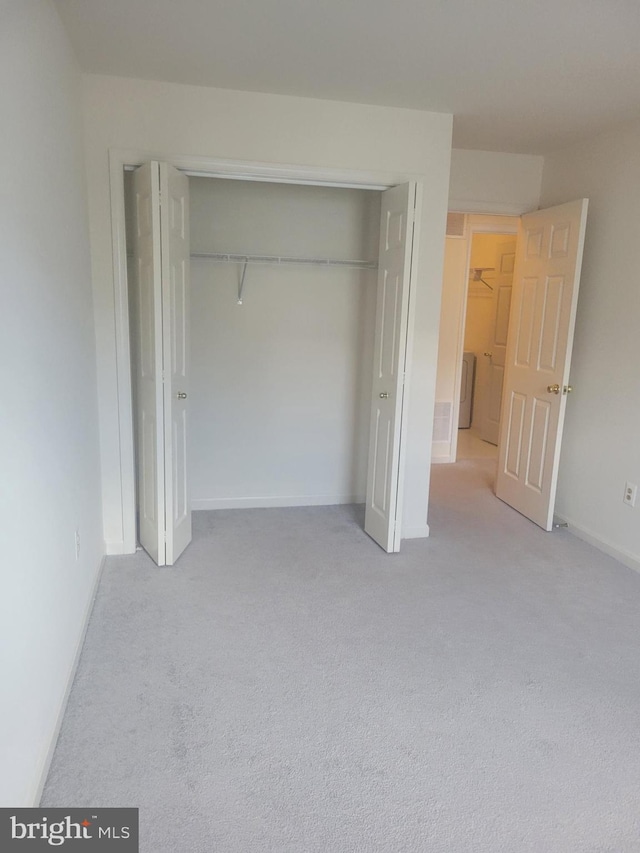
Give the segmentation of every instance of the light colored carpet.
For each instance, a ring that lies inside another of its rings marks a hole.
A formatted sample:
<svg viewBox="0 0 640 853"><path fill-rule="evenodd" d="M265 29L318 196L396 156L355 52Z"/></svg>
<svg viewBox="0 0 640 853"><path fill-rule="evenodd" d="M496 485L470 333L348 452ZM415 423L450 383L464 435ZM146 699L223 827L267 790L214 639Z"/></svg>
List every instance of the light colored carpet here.
<svg viewBox="0 0 640 853"><path fill-rule="evenodd" d="M108 560L42 805L51 806L140 806L142 853L405 853L574 853L638 853L640 842L640 576L562 531L547 535L489 494L491 462L435 467L431 539L404 543L401 555L387 557L361 530L360 509L348 507L242 510L195 514L195 540L175 569L158 569L143 555Z"/></svg>

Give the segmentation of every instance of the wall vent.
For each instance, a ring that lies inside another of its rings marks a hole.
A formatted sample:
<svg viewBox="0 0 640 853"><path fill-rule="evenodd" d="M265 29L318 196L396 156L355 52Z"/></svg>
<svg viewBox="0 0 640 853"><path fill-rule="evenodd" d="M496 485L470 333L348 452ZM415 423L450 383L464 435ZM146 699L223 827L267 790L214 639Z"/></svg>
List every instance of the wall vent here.
<svg viewBox="0 0 640 853"><path fill-rule="evenodd" d="M466 218L465 213L449 212L447 216L447 220L446 237L456 237L461 238L465 236L465 230Z"/></svg>
<svg viewBox="0 0 640 853"><path fill-rule="evenodd" d="M449 442L451 439L451 428L452 402L436 402L434 408L434 421L433 442Z"/></svg>

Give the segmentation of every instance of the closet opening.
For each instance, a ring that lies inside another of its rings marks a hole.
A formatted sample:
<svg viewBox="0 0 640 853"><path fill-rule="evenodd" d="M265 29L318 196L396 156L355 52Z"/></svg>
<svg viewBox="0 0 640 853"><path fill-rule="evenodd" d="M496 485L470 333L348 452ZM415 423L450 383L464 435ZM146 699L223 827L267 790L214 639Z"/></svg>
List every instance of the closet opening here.
<svg viewBox="0 0 640 853"><path fill-rule="evenodd" d="M163 216L173 222L183 216L188 236L186 290L176 289L175 280L181 276L179 262L168 276L167 290L156 309L155 338L164 337L165 359L184 347L189 381L178 372L170 392L171 400L185 399L179 414L165 406L164 419L175 435L166 441L174 462L167 465L166 478L174 477L183 442L188 492L184 491L185 512L223 509L367 503L367 514L377 516L364 527L387 550L398 550L400 538L391 524L391 540L380 542L375 522L396 504L400 488L399 439L404 390L404 367L412 244L409 217L388 212L381 218L381 201L387 193L372 189L180 175L189 185L182 202L161 200ZM146 213L135 171L125 171L125 209L132 392L134 414L137 538L144 543L144 516L162 515L162 503L144 472L161 449L144 435L149 421L138 402L144 395L145 350L150 348L152 307L144 289L144 261L139 258ZM389 277L385 266L382 303L378 283L380 248L381 221L387 255L392 254L394 227L400 240L395 278ZM165 248L146 247L152 265L155 251L160 268L165 266ZM397 425L387 423L383 447L384 406L391 406ZM396 472L389 484L388 468L394 451ZM166 327L184 312L177 331ZM406 205L414 185L408 187L401 205ZM390 387L388 363L398 388ZM189 420L184 434L174 425ZM174 494L182 495L182 483L174 484Z"/></svg>
<svg viewBox="0 0 640 853"><path fill-rule="evenodd" d="M200 510L365 502L372 355L375 316L380 194L372 191L190 177L191 247L191 336L192 344L190 468L192 507ZM369 262L370 268L325 263L338 260ZM215 252L235 254L240 260L219 260L206 255ZM289 259L290 263L272 263L273 258ZM238 304L243 275L242 304Z"/></svg>

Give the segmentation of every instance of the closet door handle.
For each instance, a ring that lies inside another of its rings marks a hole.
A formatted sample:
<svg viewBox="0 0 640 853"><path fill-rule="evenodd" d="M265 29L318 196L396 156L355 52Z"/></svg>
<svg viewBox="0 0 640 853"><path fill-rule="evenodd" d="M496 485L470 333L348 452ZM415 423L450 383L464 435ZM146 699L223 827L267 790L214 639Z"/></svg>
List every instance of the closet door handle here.
<svg viewBox="0 0 640 853"><path fill-rule="evenodd" d="M385 399L389 398L389 393L387 392L382 392L378 395L381 399Z"/></svg>
<svg viewBox="0 0 640 853"><path fill-rule="evenodd" d="M176 395L177 399L181 399L182 400L187 399L187 393L183 392L178 392Z"/></svg>

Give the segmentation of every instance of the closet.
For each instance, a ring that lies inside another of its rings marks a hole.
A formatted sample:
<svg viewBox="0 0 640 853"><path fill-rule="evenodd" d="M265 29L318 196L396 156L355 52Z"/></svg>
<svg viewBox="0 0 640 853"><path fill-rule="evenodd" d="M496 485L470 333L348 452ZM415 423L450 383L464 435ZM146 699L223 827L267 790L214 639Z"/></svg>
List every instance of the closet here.
<svg viewBox="0 0 640 853"><path fill-rule="evenodd" d="M407 184L386 191L188 176L165 164L148 163L125 177L131 351L136 445L138 537L158 565L172 564L191 538L191 510L367 502L365 530L388 551L399 549L400 424L403 407L414 185Z"/></svg>

